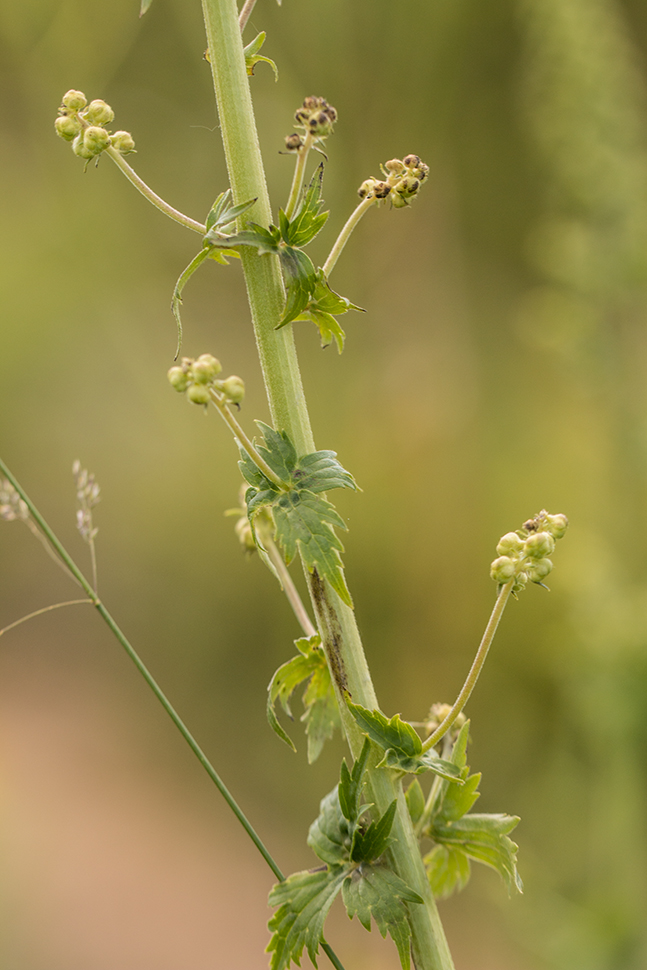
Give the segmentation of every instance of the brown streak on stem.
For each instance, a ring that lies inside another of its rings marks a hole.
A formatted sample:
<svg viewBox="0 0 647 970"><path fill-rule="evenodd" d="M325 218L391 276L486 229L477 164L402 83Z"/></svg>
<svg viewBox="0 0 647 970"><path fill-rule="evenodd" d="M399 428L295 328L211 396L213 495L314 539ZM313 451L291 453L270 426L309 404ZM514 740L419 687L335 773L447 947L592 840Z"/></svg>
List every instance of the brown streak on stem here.
<svg viewBox="0 0 647 970"><path fill-rule="evenodd" d="M334 680L341 694L351 697L348 685L342 654L342 633L338 619L326 596L324 584L316 569L312 570L309 579L314 607L316 612L323 644Z"/></svg>

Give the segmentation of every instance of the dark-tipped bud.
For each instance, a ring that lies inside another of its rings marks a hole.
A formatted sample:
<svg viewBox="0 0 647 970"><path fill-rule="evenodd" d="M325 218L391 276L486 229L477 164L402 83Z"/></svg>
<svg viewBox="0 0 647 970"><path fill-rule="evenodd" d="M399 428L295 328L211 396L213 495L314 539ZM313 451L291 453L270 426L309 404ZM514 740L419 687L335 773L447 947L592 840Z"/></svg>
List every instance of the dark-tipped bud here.
<svg viewBox="0 0 647 970"><path fill-rule="evenodd" d="M391 191L391 186L387 182L383 181L376 181L373 188L373 192L374 196L378 199L386 198Z"/></svg>
<svg viewBox="0 0 647 970"><path fill-rule="evenodd" d="M303 141L300 135L295 133L285 137L285 146L288 151L298 151L303 145Z"/></svg>
<svg viewBox="0 0 647 970"><path fill-rule="evenodd" d="M409 154L403 159L403 163L405 167L410 168L417 168L421 163L420 157L414 154Z"/></svg>

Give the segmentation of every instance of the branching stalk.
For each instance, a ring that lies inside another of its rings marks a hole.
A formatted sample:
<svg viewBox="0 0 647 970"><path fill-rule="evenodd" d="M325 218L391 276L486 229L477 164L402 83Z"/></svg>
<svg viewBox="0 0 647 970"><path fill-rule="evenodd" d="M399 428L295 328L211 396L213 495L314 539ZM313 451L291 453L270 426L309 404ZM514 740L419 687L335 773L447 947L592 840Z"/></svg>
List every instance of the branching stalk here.
<svg viewBox="0 0 647 970"><path fill-rule="evenodd" d="M464 684L453 706L443 721L423 744L422 751L426 752L435 746L443 737L451 727L465 706L474 688L484 664L500 620L514 585L515 580L513 579L501 587L491 615L474 660Z"/></svg>
<svg viewBox="0 0 647 970"><path fill-rule="evenodd" d="M283 558L271 537L263 535L263 546L279 577L283 590L306 637L310 638L316 635L317 631L312 622L291 577Z"/></svg>
<svg viewBox="0 0 647 970"><path fill-rule="evenodd" d="M25 615L19 619L6 626L0 630L0 636L15 628L31 619L54 610L72 605L85 604L93 605L93 600L86 598L61 602L44 607Z"/></svg>
<svg viewBox="0 0 647 970"><path fill-rule="evenodd" d="M242 33L247 23L256 2L256 0L246 0L240 12L239 19L239 28Z"/></svg>
<svg viewBox="0 0 647 970"><path fill-rule="evenodd" d="M294 174L289 196L285 211L288 220L292 219L296 210L300 197L304 180L306 164L309 152L314 142L315 137L311 132L307 132L304 139L302 146L298 149Z"/></svg>
<svg viewBox="0 0 647 970"><path fill-rule="evenodd" d="M138 190L142 195L167 216L182 225L204 236L206 232L206 226L192 219L169 205L148 186L125 160L122 154L116 149L110 146L104 150L104 154L108 155L128 179Z"/></svg>
<svg viewBox="0 0 647 970"><path fill-rule="evenodd" d="M253 220L267 227L272 218L248 83L235 0L202 0L213 78L229 176L235 203L257 197ZM256 338L274 427L287 432L300 456L315 451L290 325L276 331L286 299L277 256L269 255L258 256L250 247L243 247L241 255ZM390 771L376 770L377 752L368 771L368 798L382 815L395 798L398 802L392 833L396 840L389 851L396 873L423 898L426 904L410 906L413 957L417 970L453 970L453 964L421 858L400 782L395 782ZM316 573L306 574L317 621L339 701L345 729L354 756L358 757L364 740L346 706L345 697L349 692L355 702L374 710L378 705L353 612ZM350 231L368 205L361 204ZM344 245L345 237L336 250L335 261Z"/></svg>
<svg viewBox="0 0 647 970"><path fill-rule="evenodd" d="M285 485L258 452L229 407L225 395L220 394L212 388L211 393L211 399L225 422L229 426L247 454L265 476L281 490L285 490Z"/></svg>
<svg viewBox="0 0 647 970"><path fill-rule="evenodd" d="M360 202L345 224L333 246L330 253L325 262L323 268L324 275L328 278L349 238L355 228L365 213L373 205L377 203L373 196L368 196Z"/></svg>

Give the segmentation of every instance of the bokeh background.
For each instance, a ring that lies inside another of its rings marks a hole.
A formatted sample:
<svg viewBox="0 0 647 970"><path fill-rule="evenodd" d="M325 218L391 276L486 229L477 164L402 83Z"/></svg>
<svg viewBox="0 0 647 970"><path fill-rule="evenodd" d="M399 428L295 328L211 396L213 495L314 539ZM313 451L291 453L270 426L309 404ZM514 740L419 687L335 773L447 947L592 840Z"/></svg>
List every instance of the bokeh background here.
<svg viewBox="0 0 647 970"><path fill-rule="evenodd" d="M335 287L369 312L345 317L347 351L321 350L311 324L295 325L318 448L334 448L365 490L335 498L350 525L345 563L382 708L417 720L435 700L452 700L464 676L494 599L488 569L498 537L543 507L568 514L572 527L557 551L551 594L533 586L511 605L469 712L473 720L472 767L483 772L481 810L516 813L525 896L509 900L495 873L479 870L463 894L440 905L459 970L639 970L647 965L645 786L647 723L647 390L647 7L642 0L444 0L404 6L380 0L259 0L245 38L267 29L266 51L279 65L280 81L262 64L251 81L274 206L285 202L293 163L279 152L304 95L324 95L340 113L324 180L331 221L312 249L321 262L356 199L356 187L388 158L416 151L431 165L430 181L412 209L369 212L332 277ZM136 169L170 203L201 220L226 182L198 2L158 0L140 22L136 0L4 0L0 6L2 277L1 454L66 544L86 566L87 550L74 529L73 459L95 472L103 493L96 515L101 595L205 747L286 872L314 864L304 838L322 797L335 783L344 746L338 738L310 768L296 722L297 756L280 743L265 724L265 688L276 666L291 657L298 628L272 577L256 559L245 560L224 510L235 505L240 478L227 429L173 393L164 378L176 345L170 301L174 281L199 246L198 237L166 220L134 191L107 158L87 170L52 130L61 94L71 86L108 101L137 142ZM27 623L0 640L0 966L18 970L256 970L267 965L266 899L271 875L107 630L87 607L72 607ZM185 292L185 353L212 352L246 381L245 423L268 418L239 268L206 265ZM77 593L20 523L0 523L0 624ZM394 968L395 949L335 912L328 935L349 970Z"/></svg>

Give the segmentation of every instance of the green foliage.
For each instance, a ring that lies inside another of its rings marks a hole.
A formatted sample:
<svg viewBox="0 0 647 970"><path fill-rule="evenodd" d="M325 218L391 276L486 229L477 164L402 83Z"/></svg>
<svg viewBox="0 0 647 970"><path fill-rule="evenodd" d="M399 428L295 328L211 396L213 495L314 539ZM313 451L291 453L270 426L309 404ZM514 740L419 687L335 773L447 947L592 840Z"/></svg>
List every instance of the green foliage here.
<svg viewBox="0 0 647 970"><path fill-rule="evenodd" d="M266 38L266 32L263 31L258 34L254 40L244 47L245 62L248 76L253 76L256 64L260 62L264 62L270 65L274 73L275 81L278 81L278 70L274 61L267 57L258 54L263 45Z"/></svg>
<svg viewBox="0 0 647 970"><path fill-rule="evenodd" d="M481 777L480 773L469 776L469 769L466 764L466 751L469 733L469 722L465 723L454 745L450 761L460 770L464 782L462 786L453 781L443 781L437 796L430 821L421 833L436 843L424 860L432 890L437 897L444 897L463 888L470 876L470 860L475 860L494 868L502 877L508 890L522 892L522 883L517 871L517 846L508 836L519 822L519 817L500 814L468 814L479 796L478 787Z"/></svg>
<svg viewBox="0 0 647 970"><path fill-rule="evenodd" d="M320 944L323 940L323 928L328 912L348 873L344 867L339 866L317 871L296 873L274 886L269 895L269 906L279 906L278 910L270 920L267 927L273 932L266 951L272 954L270 964L271 970L283 970L293 962L300 966L300 959L305 945L313 965L317 966L316 956Z"/></svg>
<svg viewBox="0 0 647 970"><path fill-rule="evenodd" d="M407 789L405 795L410 817L414 826L419 822L423 815L425 804L425 798L420 783L416 777Z"/></svg>
<svg viewBox="0 0 647 970"><path fill-rule="evenodd" d="M289 565L299 550L310 573L316 569L330 584L348 605L353 605L345 582L340 555L344 548L333 530L335 526L345 530L345 523L332 504L318 495L325 490L342 487L357 488L353 478L339 463L334 452L322 451L297 458L294 446L285 432L277 432L261 422L256 422L263 433L265 443L257 446L258 452L286 486L281 490L263 474L248 455L241 451L240 470L250 486L246 494L248 513L253 529L255 516L261 508L270 509L274 520L276 541Z"/></svg>
<svg viewBox="0 0 647 970"><path fill-rule="evenodd" d="M401 720L397 713L389 720L378 710L370 711L349 701L348 707L361 729L385 751L381 765L391 767L406 773L419 774L430 771L443 778L454 781L458 785L462 784L460 769L456 764L439 758L434 751L422 753L422 743L420 737L411 725Z"/></svg>
<svg viewBox="0 0 647 970"><path fill-rule="evenodd" d="M270 724L279 737L295 750L295 746L278 721L274 710L277 699L289 717L293 718L290 703L291 696L297 687L308 682L302 698L305 709L301 719L305 723L308 740L308 760L311 764L317 759L326 740L331 738L335 728L340 727L340 716L325 655L321 647L320 639L318 635L309 638L302 638L294 642L300 652L276 671L268 688L267 716Z"/></svg>
<svg viewBox="0 0 647 970"><path fill-rule="evenodd" d="M415 904L423 902L420 896L408 888L404 882L391 870L383 866L373 866L354 871L342 884L342 896L348 915L351 919L356 915L364 927L370 931L371 925L371 916L375 921L383 938L389 933L396 945L402 967L406 970L409 966L409 954L411 933L404 904L408 903Z"/></svg>
<svg viewBox="0 0 647 970"><path fill-rule="evenodd" d="M325 869L294 874L273 889L270 895L270 904L281 907L268 923L273 935L267 950L273 953L271 970L284 970L292 961L298 963L305 945L315 966L318 947L323 940L324 921L334 898L340 890L349 916L357 915L363 926L370 931L372 917L383 937L388 932L395 942L404 970L409 967L410 930L406 905L423 903L422 898L405 884L381 859L391 841L390 834L396 808L395 799L383 815L367 824L362 818L370 807L360 802L371 742L366 739L361 753L350 772L343 761L339 785L322 800L319 815L310 828L308 843L325 865Z"/></svg>
<svg viewBox="0 0 647 970"><path fill-rule="evenodd" d="M323 202L322 195L323 163L320 163L293 218L289 220L284 210L279 210L279 226L272 225L267 229L255 223L248 223L247 227L239 232L227 232L228 227L208 225L204 243L222 249L236 249L242 245L254 247L259 255L274 254L279 257L287 288L286 303L277 329L297 320L312 320L319 328L323 346L328 346L334 338L341 353L345 336L334 315L361 309L331 290L321 270L317 270L302 248L310 243L324 226L329 213L320 211Z"/></svg>
<svg viewBox="0 0 647 970"><path fill-rule="evenodd" d="M201 251L193 258L177 280L172 297L172 310L176 321L178 332L178 342L175 356L177 360L181 349L183 330L180 312L180 307L182 303L182 293L189 280L204 261L209 258L223 265L228 265L228 258L221 249L210 245L205 245ZM236 219L254 205L256 198L235 206L231 206L231 190L229 189L219 195L210 210L206 220L207 234L212 230L225 230L233 227ZM229 257L239 258L239 254L233 250L228 252Z"/></svg>

